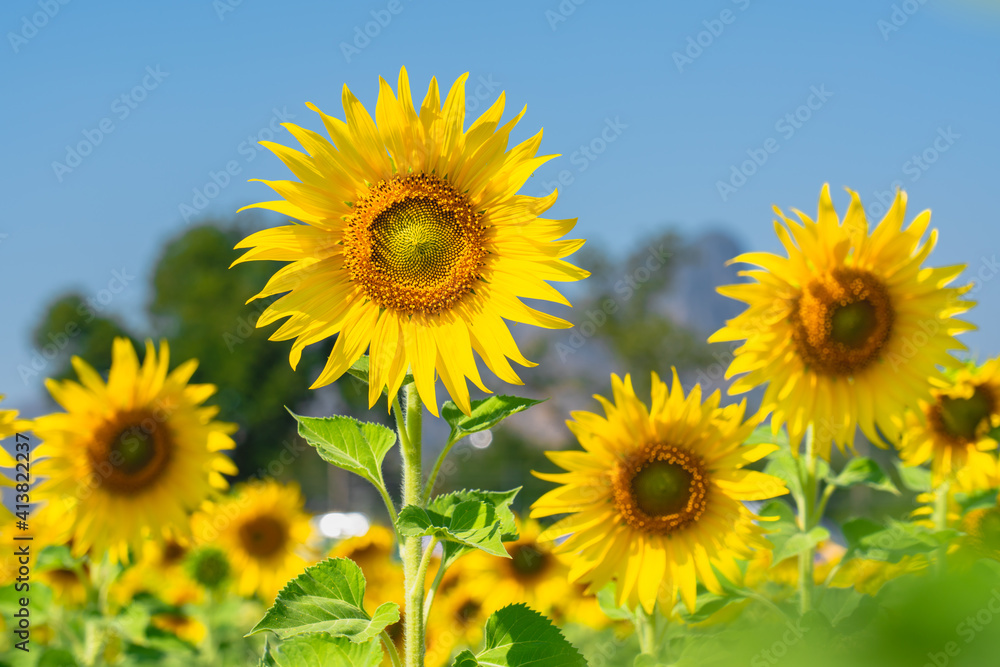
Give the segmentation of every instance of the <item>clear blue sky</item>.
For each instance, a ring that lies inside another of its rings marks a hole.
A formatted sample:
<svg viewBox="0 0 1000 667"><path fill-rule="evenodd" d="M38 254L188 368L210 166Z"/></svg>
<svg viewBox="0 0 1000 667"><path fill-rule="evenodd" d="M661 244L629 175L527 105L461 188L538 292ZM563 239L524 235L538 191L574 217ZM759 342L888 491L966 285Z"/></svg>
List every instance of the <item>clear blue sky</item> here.
<svg viewBox="0 0 1000 667"><path fill-rule="evenodd" d="M528 107L518 139L545 127L544 152L565 155L539 169L524 191L536 195L566 171L555 215L579 218L578 234L619 250L668 223L692 235L705 227L723 227L754 249L776 250L770 205L814 210L820 186L829 181L845 206L844 186L858 189L869 208L898 180L909 191L913 211L931 208L942 238L932 258L935 264L969 263L976 272L1000 252L996 199L1000 140L1000 12L970 0L846 0L828 3L750 0L620 3L601 0L486 3L370 0L349 3L247 0L205 0L165 3L10 0L0 7L0 80L3 140L0 275L4 315L0 330L0 391L14 408L35 405L42 389L41 376L23 383L16 366L30 363L29 330L52 298L71 287L99 299L123 270L126 284L107 307L135 318L148 298L143 287L160 245L185 227L181 206L207 203L194 196L233 161L241 172L211 198L203 213L230 216L240 205L272 197L269 189L246 178L286 178L278 159L250 147L278 114L317 130L321 125L305 101L340 116L341 85L346 82L365 104L375 104L378 74L393 82L401 64L408 67L415 90L436 75L445 86L470 71L470 96L507 91L509 113ZM1000 280L983 282L972 319L985 329L966 338L982 355L1000 352ZM730 180L733 166L766 154L767 160L736 191L720 195L718 182ZM77 162L66 150L81 142L97 144ZM912 161L926 151L933 164Z"/></svg>

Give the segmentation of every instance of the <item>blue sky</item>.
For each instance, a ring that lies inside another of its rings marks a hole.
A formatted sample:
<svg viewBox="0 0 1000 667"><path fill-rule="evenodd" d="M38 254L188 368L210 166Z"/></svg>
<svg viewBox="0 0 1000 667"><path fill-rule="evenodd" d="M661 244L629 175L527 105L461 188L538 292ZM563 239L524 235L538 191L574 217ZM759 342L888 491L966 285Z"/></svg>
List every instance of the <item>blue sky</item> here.
<svg viewBox="0 0 1000 667"><path fill-rule="evenodd" d="M278 123L284 120L321 130L307 100L339 116L341 87L346 82L364 103L374 105L379 74L393 82L403 64L416 90L436 75L445 87L468 70L471 114L506 90L509 116L528 105L516 140L544 127L543 152L563 154L537 171L523 191L538 195L562 181L555 217L580 217L577 234L619 250L670 224L691 235L708 228L724 228L750 249L776 250L770 205L814 211L820 186L831 182L839 206L847 206L843 187L857 188L872 214L897 182L908 190L913 213L929 207L941 236L933 264L967 263L983 279L971 319L984 329L965 340L983 356L998 353L1000 281L991 281L1000 244L995 198L1000 152L1000 12L969 0L850 0L826 3L726 0L692 3L614 3L600 0L485 3L371 0L348 3L205 0L162 3L11 0L0 7L0 89L4 90L0 278L5 316L0 331L0 393L9 394L4 406L29 408L43 391L41 376L22 380L17 367L31 362L30 330L52 298L72 287L95 299L95 305L136 320L147 298L144 284L162 243L202 215L231 216L240 205L271 198L270 189L247 178L286 178L284 166L253 143L260 138L294 143Z"/></svg>

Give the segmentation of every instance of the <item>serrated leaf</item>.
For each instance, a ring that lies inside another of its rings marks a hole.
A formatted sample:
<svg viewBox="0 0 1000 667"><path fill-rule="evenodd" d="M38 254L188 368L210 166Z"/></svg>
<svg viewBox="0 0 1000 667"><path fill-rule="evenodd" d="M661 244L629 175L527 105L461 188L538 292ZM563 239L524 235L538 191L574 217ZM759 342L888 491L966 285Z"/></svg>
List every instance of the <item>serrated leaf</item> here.
<svg viewBox="0 0 1000 667"><path fill-rule="evenodd" d="M346 637L354 642L366 642L377 636L383 629L399 620L399 609L397 603L389 602L380 605L371 618L364 610L365 579L359 566L350 559L331 558L308 568L284 587L262 620L247 635L270 630L282 638L313 632L326 632L332 635Z"/></svg>
<svg viewBox="0 0 1000 667"><path fill-rule="evenodd" d="M448 401L441 407L441 415L451 427L451 435L450 440L453 442L469 434L489 429L508 417L512 416L544 401L513 396L500 395L472 401L470 415L465 415L454 402Z"/></svg>
<svg viewBox="0 0 1000 667"><path fill-rule="evenodd" d="M897 461L895 466L900 477L902 483L907 489L918 493L929 492L933 489L931 472L928 468L907 466Z"/></svg>
<svg viewBox="0 0 1000 667"><path fill-rule="evenodd" d="M772 475L784 481L797 506L802 506L804 502L804 494L801 479L798 459L785 449L773 452L768 458L763 473Z"/></svg>
<svg viewBox="0 0 1000 667"><path fill-rule="evenodd" d="M396 434L390 429L380 424L361 422L346 416L340 416L317 418L300 416L289 411L298 423L298 432L311 446L315 447L322 458L333 465L357 474L370 482L380 489L385 490L385 484L382 477L381 466L385 456L396 442Z"/></svg>
<svg viewBox="0 0 1000 667"><path fill-rule="evenodd" d="M464 490L438 496L431 501L430 507L440 512L446 512L448 506L471 500L476 500L490 504L495 510L500 532L500 538L504 543L518 539L518 532L515 517L510 507L521 487L509 491L501 492L474 490ZM443 567L447 568L462 556L474 550L473 548L456 542L445 542L443 546Z"/></svg>
<svg viewBox="0 0 1000 667"><path fill-rule="evenodd" d="M509 507L520 488L504 493L495 493L479 491L460 491L435 498L426 509L409 504L400 511L395 524L400 534L408 537L419 536L433 536L448 543L455 543L464 548L479 549L495 556L510 558L502 543L506 539L515 539L517 534L514 528L514 516ZM512 538L507 529L514 531ZM447 552L445 560L449 561Z"/></svg>
<svg viewBox="0 0 1000 667"><path fill-rule="evenodd" d="M475 667L479 666L502 667L580 667L587 667L583 657L562 635L560 631L545 617L522 604L504 607L491 615L486 624L483 650L478 655L465 650L458 655L453 663L454 667Z"/></svg>
<svg viewBox="0 0 1000 667"><path fill-rule="evenodd" d="M362 355L359 359L354 362L347 372L354 377L368 384L369 382L370 360L368 355ZM413 382L413 378L412 374L408 373L403 377L402 386ZM388 387L383 387L382 392L384 395L388 395Z"/></svg>
<svg viewBox="0 0 1000 667"><path fill-rule="evenodd" d="M899 495L899 490L879 464L872 459L864 457L857 457L850 460L839 474L829 482L833 485L844 488L859 484L863 484L876 489Z"/></svg>
<svg viewBox="0 0 1000 667"><path fill-rule="evenodd" d="M268 644L259 665L265 667L379 667L383 658L383 652L379 643L375 641L361 644L354 643L344 637L335 637L318 633L301 635L285 641L275 648Z"/></svg>

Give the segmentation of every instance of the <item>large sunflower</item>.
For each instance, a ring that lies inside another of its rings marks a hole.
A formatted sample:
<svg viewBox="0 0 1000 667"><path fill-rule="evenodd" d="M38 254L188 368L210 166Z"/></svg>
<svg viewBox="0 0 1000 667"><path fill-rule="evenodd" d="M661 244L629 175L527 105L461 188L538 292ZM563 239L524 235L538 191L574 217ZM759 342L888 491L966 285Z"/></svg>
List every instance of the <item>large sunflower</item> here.
<svg viewBox="0 0 1000 667"><path fill-rule="evenodd" d="M698 581L712 592L722 592L715 569L734 582L742 577L734 559L751 557L751 547L768 548L755 517L740 501L767 499L788 493L783 482L774 477L742 468L777 449L773 444L742 446L757 421L744 422L745 402L721 408L718 390L702 402L701 389L698 385L685 397L675 370L671 389L652 373L652 400L649 408L637 398L629 378L612 375L613 403L598 395L607 417L583 411L574 412L568 425L586 451L547 452L548 457L568 473L535 475L563 485L543 495L533 506L532 517L571 513L541 534L543 540L571 534L555 551L571 555L570 580L589 583L589 592L595 593L614 579L617 603L634 608L639 604L650 613L659 598L665 610L671 610L679 594L689 610L694 607Z"/></svg>
<svg viewBox="0 0 1000 667"><path fill-rule="evenodd" d="M998 430L1000 426L1000 359L992 359L980 367L968 366L957 370L944 381L936 381L929 400L921 400L919 410L912 410L907 414L906 425L900 446L900 456L906 465L917 466L931 459L933 473L938 480L949 478L959 470L968 477L967 484L975 487L988 488L995 479L997 471L997 457L990 452L997 449Z"/></svg>
<svg viewBox="0 0 1000 667"><path fill-rule="evenodd" d="M81 381L46 381L46 385L55 400L67 411L37 418L34 431L42 441L35 453L40 459L33 469L39 477L49 478L39 485L36 497L60 508L75 508L66 518L72 522L72 544L75 555L91 551L99 555L107 553L112 561L128 561L130 547L137 551L147 537L155 538L189 529L188 515L215 491L228 485L222 474L237 473L230 459L221 452L235 447L230 435L237 426L213 420L219 408L201 405L216 391L213 384L187 384L197 365L197 360L188 360L169 373L169 348L164 340L158 355L151 341L146 342L146 354L141 367L131 341L120 337L113 342L112 363L106 383L94 369L77 356L71 360Z"/></svg>
<svg viewBox="0 0 1000 667"><path fill-rule="evenodd" d="M930 211L921 212L904 231L906 195L900 191L887 214L871 233L858 194L850 191L852 201L841 224L826 185L822 189L816 221L796 210L797 221L774 209L785 225L775 221L775 230L789 257L759 252L744 254L732 260L762 267L740 273L755 281L721 287L718 292L749 304L747 309L710 338L710 342L746 340L736 351L726 376L744 374L732 383L730 393L741 393L767 383L760 410L773 414L771 421L775 434L784 423L796 448L809 427L813 428L817 453L827 459L833 441L841 448L852 446L858 424L870 440L880 443L879 430L893 442L898 438L900 415L928 394L927 377L942 378L937 365L955 365L948 350L965 348L953 336L974 327L953 317L974 305L960 297L968 288L947 288L964 267L925 268L921 266L936 243L936 229L922 242L930 221Z"/></svg>
<svg viewBox="0 0 1000 667"><path fill-rule="evenodd" d="M346 122L319 112L332 141L293 124L285 124L307 153L264 141L300 181L266 181L283 199L253 205L278 212L304 222L262 231L243 240L236 248L251 248L237 261L272 260L292 262L277 272L256 298L288 293L264 310L257 327L288 317L271 339L294 339L289 360L295 368L305 346L339 334L329 359L313 387L331 384L370 348L369 402L373 406L384 386L394 395L410 366L424 405L436 416L435 373L439 374L450 396L466 414L471 409L466 377L484 391L473 349L500 380L521 385L507 358L531 367L518 349L504 320L554 328L569 327L570 323L528 307L519 300L526 297L570 304L546 281L576 281L589 274L562 260L584 244L577 240L557 240L572 229L576 220L551 220L537 217L553 205L558 193L541 198L515 194L539 165L556 156L536 156L542 132L507 151L509 135L524 112L497 129L504 109L504 94L464 132L465 74L459 78L441 106L437 82L433 78L418 114L413 105L406 70L400 69L397 95L381 77L375 122L345 85L343 95Z"/></svg>
<svg viewBox="0 0 1000 667"><path fill-rule="evenodd" d="M283 485L269 480L241 485L233 495L211 504L192 518L192 527L196 541L216 545L225 551L231 561L237 593L248 596L257 593L266 604L272 602L281 588L317 559L307 545L311 535L310 516L303 510L304 500L296 484Z"/></svg>

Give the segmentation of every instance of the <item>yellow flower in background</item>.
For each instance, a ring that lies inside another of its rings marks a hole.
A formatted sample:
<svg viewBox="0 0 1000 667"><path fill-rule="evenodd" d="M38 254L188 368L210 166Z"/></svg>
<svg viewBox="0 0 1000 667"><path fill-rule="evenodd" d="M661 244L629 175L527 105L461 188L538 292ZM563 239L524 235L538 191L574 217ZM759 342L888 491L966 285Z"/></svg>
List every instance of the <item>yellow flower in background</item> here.
<svg viewBox="0 0 1000 667"><path fill-rule="evenodd" d="M67 411L37 418L34 429L41 442L36 451L35 475L49 478L39 485L35 497L55 505L56 511L76 507L71 516L73 554L107 554L113 562L128 562L130 547L137 551L147 537L157 537L188 529L188 515L216 490L227 486L223 474L236 474L236 468L222 452L235 447L230 435L237 426L213 420L219 408L201 404L216 391L212 384L187 384L198 362L189 360L170 372L168 343L161 343L159 355L150 340L141 366L130 340L118 338L113 343L113 359L107 382L88 364L76 356L72 361L80 382L48 380L46 385L55 400Z"/></svg>
<svg viewBox="0 0 1000 667"><path fill-rule="evenodd" d="M996 506L971 510L963 517L961 526L966 535L963 541L964 545L980 556L1000 560L1000 504Z"/></svg>
<svg viewBox="0 0 1000 667"><path fill-rule="evenodd" d="M150 620L152 625L175 635L179 638L193 645L198 645L205 638L207 631L203 623L192 617L182 613L168 612L153 615Z"/></svg>
<svg viewBox="0 0 1000 667"><path fill-rule="evenodd" d="M282 587L316 559L307 544L311 536L310 516L303 510L304 500L297 485L293 483L283 485L271 480L242 485L231 495L212 503L203 511L192 517L192 528L196 542L218 546L230 557L237 593L247 596L258 595L266 603L271 603Z"/></svg>
<svg viewBox="0 0 1000 667"><path fill-rule="evenodd" d="M968 478L966 485L988 488L996 481L998 461L992 451L997 449L997 434L1000 430L1000 360L993 359L979 367L964 367L953 373L945 381L936 381L929 400L921 401L920 410L909 411L900 447L900 456L905 464L915 466L930 461L935 478L940 481L950 477L959 471Z"/></svg>
<svg viewBox="0 0 1000 667"><path fill-rule="evenodd" d="M830 583L832 588L845 588L852 587L860 593L872 596L876 595L886 583L894 579L911 574L920 574L925 572L929 566L929 560L925 554L905 555L895 562L870 559L856 558L846 561L837 571Z"/></svg>
<svg viewBox="0 0 1000 667"><path fill-rule="evenodd" d="M403 576L402 563L396 558L397 550L393 531L383 526L372 525L364 535L348 538L335 545L328 555L334 558L348 558L354 561L361 569L366 580L365 607L371 614L384 601L393 601L400 605L404 605Z"/></svg>
<svg viewBox="0 0 1000 667"><path fill-rule="evenodd" d="M570 580L589 583L589 593L596 593L611 581L616 581L616 602L652 611L658 599L664 610L671 610L679 594L688 609L693 609L699 581L711 592L722 593L714 568L735 583L742 578L735 559L751 557L753 547L765 549L769 546L753 515L740 501L767 499L788 493L783 482L772 476L742 468L776 450L776 444L743 445L757 422L744 422L745 403L719 408L720 393L716 391L703 402L699 385L685 397L675 370L671 389L652 373L652 400L649 408L637 398L628 375L624 381L612 374L613 403L598 395L607 416L577 410L568 425L586 451L547 452L548 457L568 473L535 475L562 485L542 496L532 507L532 517L568 514L540 535L543 540L571 534L555 551L570 556Z"/></svg>
<svg viewBox="0 0 1000 667"><path fill-rule="evenodd" d="M16 577L25 573L21 568L26 568L29 578L42 569L37 567L38 557L46 547L67 545L72 535L72 526L65 521L65 514L48 505L38 506L33 503L26 522L28 527L24 530L18 529L14 523L3 523L0 527L0 587L13 583ZM30 537L29 562L25 564L19 561L18 551L25 546L25 537ZM65 583L61 581L54 581L49 583Z"/></svg>
<svg viewBox="0 0 1000 667"><path fill-rule="evenodd" d="M770 414L775 434L785 424L794 450L810 426L814 428L816 452L828 459L832 441L842 449L852 446L857 425L872 442L880 443L879 430L893 442L898 439L901 414L929 395L927 378L944 379L937 367L955 365L949 350L965 348L953 336L974 327L954 317L974 305L960 297L969 288L947 288L964 267L927 268L921 266L936 243L936 229L922 242L930 221L930 211L921 212L904 231L906 195L900 191L887 215L871 232L858 194L851 191L852 202L841 224L833 207L828 186L822 188L816 221L796 210L797 221L775 209L784 224L775 221L775 230L789 257L759 252L743 254L731 261L762 267L740 273L754 281L719 288L719 293L749 304L746 310L709 338L709 342L746 341L736 352L726 376L740 375L729 389L734 395L767 384L760 411Z"/></svg>
<svg viewBox="0 0 1000 667"><path fill-rule="evenodd" d="M204 591L189 575L184 566L185 559L190 551L190 545L186 540L172 537L158 540L148 540L144 543L134 564L122 573L112 586L112 596L123 607L138 594L144 592L152 594L172 606L179 606L189 603L200 603L204 598Z"/></svg>
<svg viewBox="0 0 1000 667"><path fill-rule="evenodd" d="M471 585L479 587L487 595L494 610L509 605L523 602L536 611L548 616L552 608L574 596L575 588L568 580L569 567L552 551L555 546L552 542L539 540L542 528L537 521L526 519L518 522L519 536L517 540L503 543L510 559L498 559L479 550L465 557L465 565Z"/></svg>
<svg viewBox="0 0 1000 667"><path fill-rule="evenodd" d="M18 419L18 410L0 410L0 442L20 432L28 431L31 427L31 421ZM15 457L8 452L4 447L0 444L0 468L16 468ZM0 521L5 527L9 526L13 516L4 504L0 503ZM12 487L16 486L15 480L9 478L0 472L0 487ZM0 402L4 400L4 395L0 395ZM15 451L15 445L11 444L11 450Z"/></svg>
<svg viewBox="0 0 1000 667"><path fill-rule="evenodd" d="M400 71L396 94L382 78L374 121L345 85L343 94L346 122L319 112L331 139L291 124L285 124L307 153L264 141L300 181L266 181L283 199L255 204L304 222L262 231L243 240L237 247L251 249L237 261L272 260L292 262L277 272L256 299L285 293L262 313L257 327L288 317L270 338L294 341L289 359L294 369L305 346L338 334L334 348L314 388L334 382L370 348L369 403L373 406L385 386L394 396L410 367L424 405L436 416L435 374L439 374L451 398L468 415L471 406L466 377L486 392L472 350L501 381L522 384L507 359L525 366L534 365L521 355L504 320L552 328L570 327L569 323L523 304L523 297L570 305L548 282L581 280L589 274L562 260L580 248L584 241L558 240L572 229L576 221L538 218L556 202L557 193L541 198L515 194L537 168L553 156L536 157L542 132L507 151L508 137L524 112L497 129L504 109L504 95L465 131L465 74L459 78L441 105L437 81L433 78L418 114L413 105L406 69Z"/></svg>

